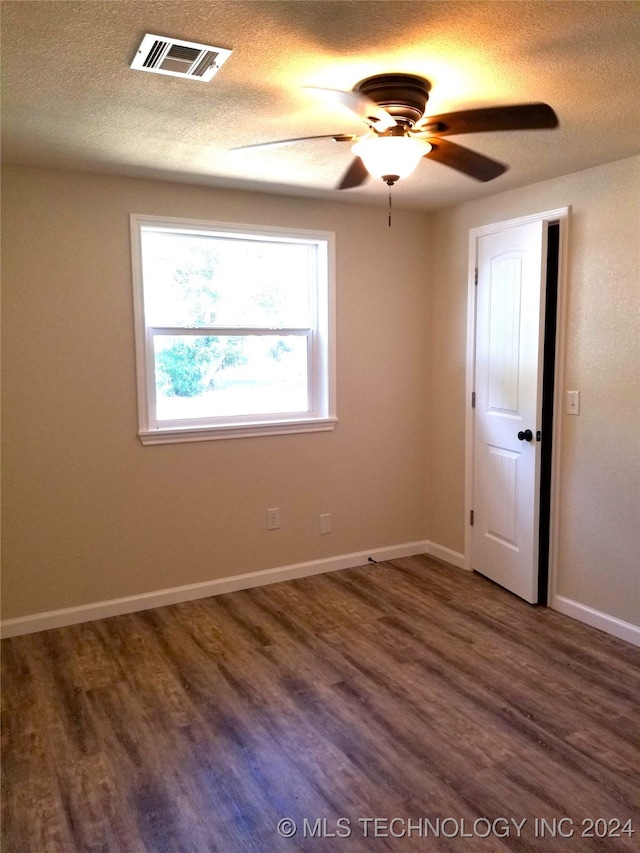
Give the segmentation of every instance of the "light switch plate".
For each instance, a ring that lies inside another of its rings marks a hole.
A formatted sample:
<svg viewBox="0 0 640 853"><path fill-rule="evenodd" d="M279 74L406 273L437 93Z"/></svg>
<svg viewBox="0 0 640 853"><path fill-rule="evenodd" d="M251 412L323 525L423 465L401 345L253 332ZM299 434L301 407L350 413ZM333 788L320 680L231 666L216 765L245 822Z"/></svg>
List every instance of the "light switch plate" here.
<svg viewBox="0 0 640 853"><path fill-rule="evenodd" d="M580 415L580 391L573 390L571 391L567 391L566 404L566 413L572 415Z"/></svg>

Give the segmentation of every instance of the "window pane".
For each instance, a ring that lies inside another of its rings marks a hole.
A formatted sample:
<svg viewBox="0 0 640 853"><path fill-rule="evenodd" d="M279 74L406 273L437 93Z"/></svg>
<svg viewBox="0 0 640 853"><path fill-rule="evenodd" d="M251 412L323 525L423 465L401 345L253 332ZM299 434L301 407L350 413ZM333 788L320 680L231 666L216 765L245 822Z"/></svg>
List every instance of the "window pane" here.
<svg viewBox="0 0 640 853"><path fill-rule="evenodd" d="M218 336L200 335L155 335L154 339L157 421L193 418L194 419L243 415L308 411L307 374L307 336L277 335Z"/></svg>
<svg viewBox="0 0 640 853"><path fill-rule="evenodd" d="M315 244L223 237L212 237L142 229L142 250L146 316L149 325L287 326L306 327L310 325L309 292L315 273Z"/></svg>

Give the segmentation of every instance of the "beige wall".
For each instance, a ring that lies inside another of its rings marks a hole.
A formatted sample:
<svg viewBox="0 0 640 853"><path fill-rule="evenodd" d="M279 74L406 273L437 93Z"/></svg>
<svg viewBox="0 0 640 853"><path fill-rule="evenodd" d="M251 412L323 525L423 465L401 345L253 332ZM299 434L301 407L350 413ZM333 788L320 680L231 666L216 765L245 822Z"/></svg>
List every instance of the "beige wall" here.
<svg viewBox="0 0 640 853"><path fill-rule="evenodd" d="M556 594L632 624L640 625L640 546L638 510L640 505L640 333L640 158L636 157L441 211L434 215L431 225L433 255L430 279L429 360L428 394L430 415L427 442L429 482L427 538L461 553L464 549L464 472L465 368L468 232L473 227L570 205L564 372L564 389L581 390L581 415L562 417L560 517Z"/></svg>
<svg viewBox="0 0 640 853"><path fill-rule="evenodd" d="M464 549L464 408L468 230L474 226L571 205L564 388L582 390L582 415L562 419L561 515L557 594L625 621L640 625L638 504L639 500L638 329L640 230L639 157L426 215L397 210L390 230L384 210L348 203L328 203L160 183L27 169L5 169L3 190L3 618L11 618L332 556L427 539L459 553ZM137 439L128 213L132 212L335 230L337 235L338 425L335 432L145 447ZM282 530L266 532L265 509L280 506ZM319 537L318 513L332 512L334 533Z"/></svg>
<svg viewBox="0 0 640 853"><path fill-rule="evenodd" d="M345 203L325 203L135 180L16 168L3 175L3 507L3 618L11 618L358 551L416 541L424 538L426 505L426 340L428 248L427 215L396 210L391 230L384 209ZM129 212L333 230L337 236L338 424L334 432L143 447L137 438L129 231ZM266 508L280 506L282 529L266 532ZM318 514L332 512L333 533L319 536Z"/></svg>

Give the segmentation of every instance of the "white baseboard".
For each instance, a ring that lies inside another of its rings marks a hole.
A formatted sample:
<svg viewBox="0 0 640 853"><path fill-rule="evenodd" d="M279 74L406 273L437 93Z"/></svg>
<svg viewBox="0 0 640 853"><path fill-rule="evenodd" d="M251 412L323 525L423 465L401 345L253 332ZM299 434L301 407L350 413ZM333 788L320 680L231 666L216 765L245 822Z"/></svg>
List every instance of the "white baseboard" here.
<svg viewBox="0 0 640 853"><path fill-rule="evenodd" d="M552 597L550 605L555 610L584 623L640 647L640 627L616 618L570 599L557 595Z"/></svg>
<svg viewBox="0 0 640 853"><path fill-rule="evenodd" d="M422 543L424 547L423 553L450 564L458 568L466 569L465 562L465 558L464 554L458 552L430 541L426 541Z"/></svg>
<svg viewBox="0 0 640 853"><path fill-rule="evenodd" d="M426 553L449 562L454 562L453 557L462 556L426 541L419 541L343 555L192 584L121 598L6 620L0 623L0 637L16 636L144 610L298 578L364 565L371 556L376 562Z"/></svg>
<svg viewBox="0 0 640 853"><path fill-rule="evenodd" d="M377 561L426 554L459 568L465 568L464 554L427 540L423 540L280 567L99 602L0 621L0 637L4 638L47 630L226 593L358 566L365 565L370 557ZM640 647L640 627L628 623L567 598L555 595L549 605L561 613Z"/></svg>

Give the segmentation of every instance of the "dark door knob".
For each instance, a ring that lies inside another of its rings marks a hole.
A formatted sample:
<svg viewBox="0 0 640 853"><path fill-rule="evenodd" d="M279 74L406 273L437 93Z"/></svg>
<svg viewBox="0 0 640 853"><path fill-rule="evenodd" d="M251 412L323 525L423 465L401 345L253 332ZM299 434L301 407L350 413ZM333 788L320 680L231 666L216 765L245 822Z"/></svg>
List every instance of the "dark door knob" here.
<svg viewBox="0 0 640 853"><path fill-rule="evenodd" d="M533 437L533 433L530 429L526 429L526 430L518 432L517 437L520 441L531 441Z"/></svg>

